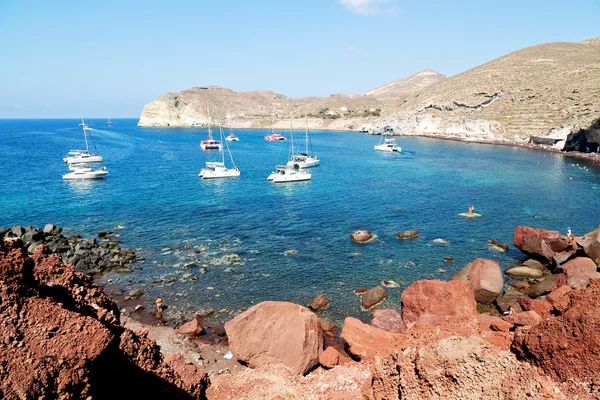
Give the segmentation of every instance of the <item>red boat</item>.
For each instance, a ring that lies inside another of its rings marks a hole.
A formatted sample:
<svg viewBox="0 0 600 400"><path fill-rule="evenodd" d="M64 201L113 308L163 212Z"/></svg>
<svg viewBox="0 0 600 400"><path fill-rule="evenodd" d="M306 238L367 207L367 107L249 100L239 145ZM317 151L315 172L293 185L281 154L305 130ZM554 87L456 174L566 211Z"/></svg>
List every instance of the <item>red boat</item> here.
<svg viewBox="0 0 600 400"><path fill-rule="evenodd" d="M282 136L277 132L272 132L271 135L264 136L264 140L271 141L283 141L288 140L283 136Z"/></svg>

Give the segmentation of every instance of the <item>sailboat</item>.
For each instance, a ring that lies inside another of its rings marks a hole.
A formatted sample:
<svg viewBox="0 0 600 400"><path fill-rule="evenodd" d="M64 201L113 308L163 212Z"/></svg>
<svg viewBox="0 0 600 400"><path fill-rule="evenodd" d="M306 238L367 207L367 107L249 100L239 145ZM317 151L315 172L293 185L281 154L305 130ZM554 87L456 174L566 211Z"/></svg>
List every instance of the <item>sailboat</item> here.
<svg viewBox="0 0 600 400"><path fill-rule="evenodd" d="M212 138L211 126L210 111L209 105L207 100L208 120L208 139L206 140L202 140L200 144L201 148L205 150L220 149L222 149L222 145L220 141Z"/></svg>
<svg viewBox="0 0 600 400"><path fill-rule="evenodd" d="M274 104L273 106L270 131L271 131L270 135L264 136L264 140L269 141L283 141L287 140L286 137L282 136L277 132L276 133L273 129L274 119Z"/></svg>
<svg viewBox="0 0 600 400"><path fill-rule="evenodd" d="M225 140L229 142L238 142L240 141L239 137L236 136L231 127L231 120L230 115L228 112L227 119L227 124L229 128L229 134L226 138Z"/></svg>
<svg viewBox="0 0 600 400"><path fill-rule="evenodd" d="M304 181L311 180L311 174L307 172L303 169L297 169L296 163L291 156L286 165L277 165L275 171L269 175L268 179L274 183L283 183ZM291 153L293 156L294 152L293 131L292 118L290 118L290 125L291 129L290 136Z"/></svg>
<svg viewBox="0 0 600 400"><path fill-rule="evenodd" d="M384 139L385 133L386 132L382 132L379 143L378 144L374 146L374 149L378 151L393 152L401 152L401 147L397 145L394 138Z"/></svg>
<svg viewBox="0 0 600 400"><path fill-rule="evenodd" d="M221 161L206 162L206 167L200 171L199 176L205 179L223 178L238 177L240 176L240 172L238 168L235 164L228 145L226 141L225 144L230 158L234 168L227 168L225 164L225 159L224 150L223 146L220 146ZM223 137L222 126L219 127L220 133L220 138L222 141Z"/></svg>
<svg viewBox="0 0 600 400"><path fill-rule="evenodd" d="M109 115L107 123L107 125L111 125L115 123L111 120L110 115Z"/></svg>
<svg viewBox="0 0 600 400"><path fill-rule="evenodd" d="M301 168L306 168L315 167L319 165L320 161L314 153L310 155L312 151L312 146L310 141L307 116L305 115L306 128L305 145L305 152L299 152L291 157L294 162L296 167Z"/></svg>
<svg viewBox="0 0 600 400"><path fill-rule="evenodd" d="M93 163L98 163L102 162L102 157L93 153L89 153L88 138L88 132L89 128L84 119L82 114L81 117L82 121L80 125L82 127L84 136L85 146L85 150L71 150L68 152L68 156L63 158L64 162L70 165L86 164Z"/></svg>

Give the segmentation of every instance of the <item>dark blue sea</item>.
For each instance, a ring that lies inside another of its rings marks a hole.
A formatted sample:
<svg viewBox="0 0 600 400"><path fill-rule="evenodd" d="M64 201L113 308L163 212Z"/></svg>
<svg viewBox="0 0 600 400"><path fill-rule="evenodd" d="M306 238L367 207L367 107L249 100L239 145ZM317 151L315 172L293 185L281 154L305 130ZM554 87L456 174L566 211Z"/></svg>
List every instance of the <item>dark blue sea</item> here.
<svg viewBox="0 0 600 400"><path fill-rule="evenodd" d="M61 176L68 171L62 160L69 149L83 147L83 133L78 120L48 120L0 120L0 226L57 224L65 227L65 233L95 236L100 229L114 231L124 247L135 249L146 260L135 264L131 274L108 273L98 280L103 286L125 292L138 288L144 291L143 301L151 310L157 295L168 305L167 316L179 321L200 312L215 310L214 322L226 321L242 309L264 300L287 300L306 305L315 295L325 292L332 304L321 316L339 323L348 314L368 321L370 313L362 312L354 289L375 287L383 280L395 280L401 287L387 289L389 297L384 307L398 307L400 294L406 286L418 279L447 279L475 257L494 259L505 269L522 259L522 254L512 246L512 235L517 225L527 225L566 232L568 226L578 235L594 229L600 222L600 170L557 154L526 149L409 137L397 138L403 150L401 154L384 154L373 150L380 137L359 133L315 131L311 134L313 146L321 161L310 182L276 185L266 180L276 164L285 162L289 142L265 142L265 130L236 130L241 142L230 144L232 154L241 171L241 178L207 181L198 177L199 170L217 153L200 150L199 142L206 137L206 128L154 129L137 127L137 120L123 119L108 127L105 120L89 120L93 142L104 159L110 175L104 180L85 182L64 181ZM376 241L361 246L350 241L349 234L358 229L368 229L378 236ZM405 230L419 230L421 237L401 242L394 235ZM492 237L511 246L507 253L498 252L487 245ZM459 215L471 205L483 216L469 220ZM444 256L454 257L454 263L444 263Z"/></svg>

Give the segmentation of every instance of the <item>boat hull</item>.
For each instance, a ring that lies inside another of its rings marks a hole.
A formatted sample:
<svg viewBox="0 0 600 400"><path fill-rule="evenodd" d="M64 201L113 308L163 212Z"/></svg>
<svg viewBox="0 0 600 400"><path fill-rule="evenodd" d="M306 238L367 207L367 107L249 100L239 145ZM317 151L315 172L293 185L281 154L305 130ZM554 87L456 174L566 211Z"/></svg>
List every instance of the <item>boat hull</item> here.
<svg viewBox="0 0 600 400"><path fill-rule="evenodd" d="M384 145L377 145L373 147L375 148L374 149L378 151L391 152L401 152L401 148L398 146L394 146L392 147Z"/></svg>
<svg viewBox="0 0 600 400"><path fill-rule="evenodd" d="M311 180L311 174L307 173L291 172L287 172L283 174L274 174L276 175L272 180L273 183L287 183L305 181Z"/></svg>
<svg viewBox="0 0 600 400"><path fill-rule="evenodd" d="M89 156L71 156L63 158L64 162L68 164L75 165L79 165L93 163L101 163L103 160L101 156L91 155Z"/></svg>
<svg viewBox="0 0 600 400"><path fill-rule="evenodd" d="M215 169L217 170L209 169L203 169L198 175L204 179L210 179L229 178L240 177L240 171L236 169Z"/></svg>
<svg viewBox="0 0 600 400"><path fill-rule="evenodd" d="M95 179L101 179L108 175L108 171L104 170L93 170L91 171L80 172L76 171L63 175L63 180L74 180Z"/></svg>

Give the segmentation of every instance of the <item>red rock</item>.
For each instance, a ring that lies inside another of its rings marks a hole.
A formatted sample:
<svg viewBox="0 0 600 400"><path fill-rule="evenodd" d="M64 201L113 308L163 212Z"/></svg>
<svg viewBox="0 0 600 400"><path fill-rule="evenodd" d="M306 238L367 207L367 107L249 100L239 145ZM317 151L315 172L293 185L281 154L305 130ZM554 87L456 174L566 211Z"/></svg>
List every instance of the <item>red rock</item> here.
<svg viewBox="0 0 600 400"><path fill-rule="evenodd" d="M254 306L226 323L225 328L228 337L230 349L237 359L246 362L249 366L258 367L274 363L281 363L285 365L297 374L304 374L317 364L323 345L323 338L319 320L313 312L306 308L296 304L285 302L266 301Z"/></svg>
<svg viewBox="0 0 600 400"><path fill-rule="evenodd" d="M361 358L371 358L377 355L386 355L394 348L395 334L363 323L357 319L348 316L344 321L344 325L341 333L342 337L348 346L348 351Z"/></svg>
<svg viewBox="0 0 600 400"><path fill-rule="evenodd" d="M477 258L473 262L469 263L450 279L453 280L458 280L466 284L471 288L477 301L483 303L491 303L499 296L503 289L504 281L501 269L496 261Z"/></svg>
<svg viewBox="0 0 600 400"><path fill-rule="evenodd" d="M325 294L319 294L308 304L308 308L309 308L314 311L322 310L328 307L329 305L329 301L326 296Z"/></svg>
<svg viewBox="0 0 600 400"><path fill-rule="evenodd" d="M438 280L422 280L414 283L407 287L401 296L402 310L402 317L406 326L410 326L413 323L418 320L421 315L428 314L439 316L449 316L460 317L464 316L473 317L477 314L475 297L472 291L468 286L461 282L456 280L447 282Z"/></svg>
<svg viewBox="0 0 600 400"><path fill-rule="evenodd" d="M527 297L520 297L518 300L523 310L530 311L534 311L543 318L550 316L551 312L554 308L552 304L545 300L536 299L532 299Z"/></svg>
<svg viewBox="0 0 600 400"><path fill-rule="evenodd" d="M330 346L324 351L323 351L319 357L319 362L323 367L328 368L332 368L339 363L339 353L334 347Z"/></svg>
<svg viewBox="0 0 600 400"><path fill-rule="evenodd" d="M333 330L338 327L334 324L328 321L321 319L320 318L319 323L320 325L322 330L325 335L331 338L334 338L335 336L333 332Z"/></svg>
<svg viewBox="0 0 600 400"><path fill-rule="evenodd" d="M404 231L406 232L402 232L396 235L397 239L402 240L412 239L416 238L421 234L417 231Z"/></svg>
<svg viewBox="0 0 600 400"><path fill-rule="evenodd" d="M582 247L587 256L598 265L600 265L600 226L595 229L595 230L585 234L584 236L576 239L577 244Z"/></svg>
<svg viewBox="0 0 600 400"><path fill-rule="evenodd" d="M373 318L371 322L372 326L382 329L386 331L396 333L405 331L406 327L404 323L400 314L396 310L388 309L383 309L381 310L375 310L373 314Z"/></svg>
<svg viewBox="0 0 600 400"><path fill-rule="evenodd" d="M542 280L532 285L530 289L526 294L533 298L538 297L549 293L557 287L559 286L560 279L559 275L565 276L561 274L555 275L549 275L545 276Z"/></svg>
<svg viewBox="0 0 600 400"><path fill-rule="evenodd" d="M363 311L368 311L377 306L383 303L388 297L387 293L383 287L378 286L368 290L361 298L361 307Z"/></svg>
<svg viewBox="0 0 600 400"><path fill-rule="evenodd" d="M184 334L193 337L200 335L204 330L201 325L200 318L196 317L190 321L179 327L176 331L177 334Z"/></svg>
<svg viewBox="0 0 600 400"><path fill-rule="evenodd" d="M600 273L597 272L597 265L590 258L582 257L578 257L571 260L562 265L561 268L566 274L567 278L567 283L570 287L575 288L589 285L591 279L600 279Z"/></svg>
<svg viewBox="0 0 600 400"><path fill-rule="evenodd" d="M498 320L493 322L490 326L491 330L503 332L507 332L514 326L513 324L498 317Z"/></svg>
<svg viewBox="0 0 600 400"><path fill-rule="evenodd" d="M512 314L508 315L502 317L503 320L517 326L525 326L532 327L537 325L542 322L542 318L534 311L526 311L524 312L513 312Z"/></svg>
<svg viewBox="0 0 600 400"><path fill-rule="evenodd" d="M374 235L370 232L366 230L357 230L357 231L349 235L354 242L359 243L366 243L371 241L375 239L376 236Z"/></svg>
<svg viewBox="0 0 600 400"><path fill-rule="evenodd" d="M567 310L570 305L570 294L572 290L571 287L565 284L559 287L546 296L546 300L553 305L554 308L561 313Z"/></svg>
<svg viewBox="0 0 600 400"><path fill-rule="evenodd" d="M567 240L562 238L562 235L556 231L551 231L523 226L517 226L514 233L513 240L514 245L522 251L527 254L534 257L540 257L548 261L551 261L553 256L557 253L565 250L568 244Z"/></svg>
<svg viewBox="0 0 600 400"><path fill-rule="evenodd" d="M520 281L513 283L512 283L508 285L519 291L525 293L530 289L531 285L529 282L525 281Z"/></svg>
<svg viewBox="0 0 600 400"><path fill-rule="evenodd" d="M600 280L593 280L589 286L569 291L571 306L561 315L549 318L531 329L517 332L512 349L517 355L542 368L545 373L561 381L590 382L597 378L600 370Z"/></svg>

